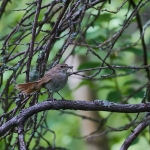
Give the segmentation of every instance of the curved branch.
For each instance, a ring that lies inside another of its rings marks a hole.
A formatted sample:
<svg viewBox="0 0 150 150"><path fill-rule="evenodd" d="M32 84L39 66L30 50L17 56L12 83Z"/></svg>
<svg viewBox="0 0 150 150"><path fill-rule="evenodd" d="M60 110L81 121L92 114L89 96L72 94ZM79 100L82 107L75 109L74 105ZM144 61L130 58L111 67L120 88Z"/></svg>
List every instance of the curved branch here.
<svg viewBox="0 0 150 150"><path fill-rule="evenodd" d="M6 7L8 4L9 3L11 3L11 0L3 0L1 4L0 11L0 17L1 19L3 14L4 14Z"/></svg>
<svg viewBox="0 0 150 150"><path fill-rule="evenodd" d="M132 131L131 135L126 139L120 149L121 150L127 150L131 144L138 136L149 124L149 122L147 121L145 122L143 122L138 125L134 130L135 131Z"/></svg>
<svg viewBox="0 0 150 150"><path fill-rule="evenodd" d="M7 132L11 129L18 125L19 125L20 122L24 122L25 121L30 117L35 114L39 112L51 109L54 110L61 110L59 109L67 110L65 109L75 110L94 111L107 111L112 112L129 113L148 112L150 111L150 103L131 104L119 104L107 101L108 100L95 100L91 102L82 101L80 100L76 101L66 100L61 101L57 100L53 101L49 100L37 104L28 108L24 109L21 113L11 119L5 123L0 127L0 136L4 135Z"/></svg>

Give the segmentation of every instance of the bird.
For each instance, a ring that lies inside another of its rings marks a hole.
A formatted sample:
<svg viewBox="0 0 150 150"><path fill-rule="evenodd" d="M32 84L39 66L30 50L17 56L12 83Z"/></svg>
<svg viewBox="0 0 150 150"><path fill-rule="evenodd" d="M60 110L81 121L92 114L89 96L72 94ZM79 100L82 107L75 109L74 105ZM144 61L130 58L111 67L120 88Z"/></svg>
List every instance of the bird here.
<svg viewBox="0 0 150 150"><path fill-rule="evenodd" d="M36 81L32 82L23 83L19 84L16 85L17 90L21 91L23 94L28 95L35 92L40 90L41 88L45 88L49 90L50 93L58 92L60 90L66 85L68 78L68 74L67 70L73 68L73 66L69 66L66 64L57 64L57 65L46 72L44 76L40 79Z"/></svg>

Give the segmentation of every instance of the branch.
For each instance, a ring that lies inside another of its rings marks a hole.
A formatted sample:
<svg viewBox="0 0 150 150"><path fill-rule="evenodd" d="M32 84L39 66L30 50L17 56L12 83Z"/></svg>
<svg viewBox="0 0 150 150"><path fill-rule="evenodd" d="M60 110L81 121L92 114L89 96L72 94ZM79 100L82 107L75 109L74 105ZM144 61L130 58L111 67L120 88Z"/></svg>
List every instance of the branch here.
<svg viewBox="0 0 150 150"><path fill-rule="evenodd" d="M131 144L138 136L149 124L149 121L145 121L147 122L143 122L138 125L131 134L125 141L121 147L120 150L127 150Z"/></svg>
<svg viewBox="0 0 150 150"><path fill-rule="evenodd" d="M18 125L19 125L20 122L24 122L30 117L33 115L42 111L49 110L61 110L59 109L67 110L65 109L75 110L94 111L107 111L112 112L129 113L148 112L150 111L150 103L131 104L119 104L107 101L108 100L95 100L91 102L82 101L80 100L76 101L66 100L61 101L57 100L53 101L48 100L37 104L31 107L25 109L19 114L11 119L5 123L0 127L0 136L4 135L7 132L12 128L13 128Z"/></svg>
<svg viewBox="0 0 150 150"><path fill-rule="evenodd" d="M23 122L20 122L18 126L18 130L19 140L20 149L22 150L26 150L26 148L24 140L24 127Z"/></svg>
<svg viewBox="0 0 150 150"><path fill-rule="evenodd" d="M7 3L11 3L11 0L3 0L1 4L0 11L0 18L2 18L2 16L5 12L6 6L9 4Z"/></svg>

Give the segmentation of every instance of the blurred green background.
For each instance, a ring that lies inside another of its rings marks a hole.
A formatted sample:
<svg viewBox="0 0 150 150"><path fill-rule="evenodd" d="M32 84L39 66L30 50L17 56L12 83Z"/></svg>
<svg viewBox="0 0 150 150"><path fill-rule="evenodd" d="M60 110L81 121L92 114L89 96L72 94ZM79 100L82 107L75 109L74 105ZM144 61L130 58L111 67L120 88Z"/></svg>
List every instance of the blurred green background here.
<svg viewBox="0 0 150 150"><path fill-rule="evenodd" d="M69 84L65 86L66 87L59 92L65 99L71 100L69 99L76 100L74 92L84 86L90 87L91 91L93 91L95 99L107 100L118 103L126 99L131 94L139 88L146 84L148 80L147 75L145 70L123 69L116 69L116 75L126 74L117 78L101 78L101 79L92 81L83 79L76 85L71 88L71 84L74 84L73 80L79 76L69 76ZM72 150L87 150L86 144L84 136L81 131L83 128L80 124L84 121L82 118L60 111L49 110L44 113L42 112L38 113L37 122L44 116L47 123L42 125L45 127L39 127L37 132L35 133L35 137L32 141L29 148L32 149L37 140L40 135L38 134L45 131L47 125L48 131L44 136L44 138L57 147L63 147ZM113 65L134 66L139 66L143 64L143 49L140 41L135 46L131 46L138 41L140 37L139 29L137 28L136 17L124 32L114 46L111 54L107 61L109 63ZM129 5L127 2L119 11L118 13L110 13L106 11L101 11L94 23L86 32L85 37L88 44L93 44L93 40L98 43L102 43L117 32L122 26L126 17L131 13L129 9ZM21 1L17 0L9 3L0 21L0 44L2 47L5 38L22 18L24 14L24 10L27 6L26 4L32 2L29 0ZM105 112L98 112L101 118L106 118L109 116L104 126L105 130L109 130L109 126L115 128L120 128L127 124L136 117L136 114L125 114ZM84 57L84 62L80 63L78 66L74 63L78 70L97 67L100 65L99 59L90 53L86 57L87 47L83 46L76 46L74 53L74 56ZM106 136L107 140L105 144L108 145L110 150L118 150L124 141L129 135L136 125L134 125L128 129L121 132L109 132ZM128 150L134 150L149 149L149 129L147 128L136 140ZM59 49L64 45L65 37L58 40L54 45L50 54L48 64L52 62ZM93 19L93 18L99 11L93 8L87 11L80 28L84 31L85 30L84 26ZM13 52L12 56L27 49L27 44L31 39L31 34L30 34L20 42L23 44L18 45ZM134 104L140 103L146 89L142 88L141 90L134 94L132 96L127 102ZM122 5L123 1L112 1L111 4L105 3L102 10L116 11L118 7ZM143 25L148 20L149 16L148 16L150 4L148 2L140 11ZM3 83L0 88L0 92L2 92L7 81L13 71L6 69L3 75ZM15 83L23 82L25 78L25 74L20 74L16 81L9 88L9 93L14 89ZM147 28L144 37L147 47L150 46L150 28ZM8 68L15 65L23 57L21 56L16 59L13 59L6 64ZM108 52L107 49L105 50L94 49L103 59ZM51 30L52 28L51 24L46 24L41 28L44 30ZM109 74L111 70L104 69L98 77ZM31 65L33 68L38 57L38 53L34 55ZM16 32L9 44L13 43L20 33L21 32ZM41 139L38 144L47 148L47 143ZM47 7L40 12L39 22L42 19ZM39 41L45 34L41 32L36 39L35 43ZM47 99L47 95L45 94L39 97L39 102ZM6 146L4 140L0 140L0 146L2 150ZM28 140L33 131L29 130L24 138ZM25 24L27 24L33 21L34 15L27 19ZM8 111L9 111L16 107L16 103L14 101ZM17 134L14 133L13 140L11 142L12 146L16 140ZM140 113L139 120L143 119L145 117L145 113ZM46 0L42 1L42 5L48 4L51 1ZM23 32L26 34L31 31L22 27ZM7 53L9 54L13 47L14 46L8 46ZM55 22L59 12L51 19ZM54 96L56 99L60 99L59 95L55 92ZM69 110L69 112L73 112L79 114L83 111L75 111ZM0 57L0 63L3 63L3 54ZM4 113L2 108L0 110L0 116ZM66 58L64 54L61 60L62 61ZM97 71L92 71L87 74L92 74ZM148 62L149 58L149 48L148 50ZM88 14L92 14L94 15L89 17ZM35 6L30 10L35 10ZM63 35L68 32L64 31ZM135 0L135 4L139 1ZM0 103L0 107L2 107L2 103ZM102 5L100 3L97 7ZM75 38L78 39L79 35ZM86 95L88 93L82 93Z"/></svg>

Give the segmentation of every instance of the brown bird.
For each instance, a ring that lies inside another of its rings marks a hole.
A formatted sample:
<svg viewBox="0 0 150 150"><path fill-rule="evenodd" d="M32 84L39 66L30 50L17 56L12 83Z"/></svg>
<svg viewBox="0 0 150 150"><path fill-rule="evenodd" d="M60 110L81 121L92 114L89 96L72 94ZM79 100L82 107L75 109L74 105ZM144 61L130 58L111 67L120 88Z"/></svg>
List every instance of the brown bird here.
<svg viewBox="0 0 150 150"><path fill-rule="evenodd" d="M57 92L65 86L67 82L68 78L68 74L67 70L73 68L73 66L69 66L66 64L57 64L57 65L45 73L45 75L39 80L34 82L30 82L19 84L15 87L18 89L18 90L27 95L37 91L41 89L43 87L49 90L51 94L52 93Z"/></svg>

